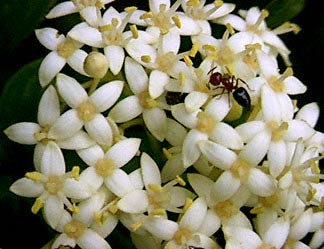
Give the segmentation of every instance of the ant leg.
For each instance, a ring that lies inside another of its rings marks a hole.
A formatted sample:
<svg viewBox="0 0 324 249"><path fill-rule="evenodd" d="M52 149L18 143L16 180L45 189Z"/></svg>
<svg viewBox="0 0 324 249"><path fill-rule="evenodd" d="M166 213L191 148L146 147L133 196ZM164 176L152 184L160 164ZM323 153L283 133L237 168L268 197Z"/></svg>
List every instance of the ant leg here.
<svg viewBox="0 0 324 249"><path fill-rule="evenodd" d="M246 85L249 90L253 91L245 81L240 78L237 78L236 80L236 84L237 86L239 81L244 84Z"/></svg>
<svg viewBox="0 0 324 249"><path fill-rule="evenodd" d="M209 71L208 72L207 74L210 74L212 72L214 72L212 71L218 67L216 66L214 67Z"/></svg>

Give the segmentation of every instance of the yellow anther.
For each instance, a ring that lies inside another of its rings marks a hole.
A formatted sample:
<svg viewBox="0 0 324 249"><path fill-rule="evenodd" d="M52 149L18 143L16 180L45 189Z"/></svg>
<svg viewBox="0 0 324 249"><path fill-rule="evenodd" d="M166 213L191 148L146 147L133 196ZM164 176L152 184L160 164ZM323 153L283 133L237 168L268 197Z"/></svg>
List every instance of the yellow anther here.
<svg viewBox="0 0 324 249"><path fill-rule="evenodd" d="M175 24L178 28L181 28L182 26L181 20L180 20L179 16L176 15L172 17L172 19Z"/></svg>
<svg viewBox="0 0 324 249"><path fill-rule="evenodd" d="M94 219L96 223L98 223L101 227L104 224L107 219L109 215L109 212L105 212L105 211L103 212L94 212Z"/></svg>
<svg viewBox="0 0 324 249"><path fill-rule="evenodd" d="M208 44L204 44L206 45L203 45L203 49L207 51L213 52L217 52L217 47L213 45Z"/></svg>
<svg viewBox="0 0 324 249"><path fill-rule="evenodd" d="M215 2L214 0L214 5L217 7L221 7L222 6L224 2L220 0L216 0Z"/></svg>
<svg viewBox="0 0 324 249"><path fill-rule="evenodd" d="M180 72L179 75L179 81L181 86L185 86L186 84L186 77L184 72Z"/></svg>
<svg viewBox="0 0 324 249"><path fill-rule="evenodd" d="M127 13L132 13L137 10L137 7L135 6L130 6L128 7L127 7L123 10Z"/></svg>
<svg viewBox="0 0 324 249"><path fill-rule="evenodd" d="M235 31L233 27L230 23L226 23L226 27L229 33L232 35L236 32Z"/></svg>
<svg viewBox="0 0 324 249"><path fill-rule="evenodd" d="M139 36L138 30L136 25L135 24L130 26L130 30L132 33L134 39L137 39Z"/></svg>
<svg viewBox="0 0 324 249"><path fill-rule="evenodd" d="M162 34L163 35L167 34L169 31L167 28L160 28L160 30Z"/></svg>
<svg viewBox="0 0 324 249"><path fill-rule="evenodd" d="M141 222L137 222L132 224L131 223L130 227L133 232L135 232L144 224Z"/></svg>
<svg viewBox="0 0 324 249"><path fill-rule="evenodd" d="M145 13L140 16L140 19L148 19L153 17L154 16L152 12L147 12Z"/></svg>
<svg viewBox="0 0 324 249"><path fill-rule="evenodd" d="M314 198L317 192L318 191L314 188L311 188L308 193L306 197L306 199L309 203Z"/></svg>
<svg viewBox="0 0 324 249"><path fill-rule="evenodd" d="M40 198L37 198L34 203L31 209L31 210L33 214L37 214L39 210L43 207L45 202Z"/></svg>
<svg viewBox="0 0 324 249"><path fill-rule="evenodd" d="M37 141L41 141L46 138L47 138L47 134L42 132L36 132L38 133L34 133L34 137Z"/></svg>
<svg viewBox="0 0 324 249"><path fill-rule="evenodd" d="M189 54L191 57L195 57L198 51L199 51L200 43L199 42L195 42L192 47Z"/></svg>
<svg viewBox="0 0 324 249"><path fill-rule="evenodd" d="M184 60L187 66L192 66L193 64L193 63L188 55L185 55L184 58Z"/></svg>
<svg viewBox="0 0 324 249"><path fill-rule="evenodd" d="M182 177L181 179L181 177L177 175L176 178L177 183L182 186L185 186L186 184L186 183L183 179Z"/></svg>
<svg viewBox="0 0 324 249"><path fill-rule="evenodd" d="M184 212L185 212L189 209L193 202L193 200L189 198L187 198L183 208Z"/></svg>
<svg viewBox="0 0 324 249"><path fill-rule="evenodd" d="M162 208L157 208L159 209L155 209L149 214L152 216L166 216L167 214L166 215L166 210Z"/></svg>
<svg viewBox="0 0 324 249"><path fill-rule="evenodd" d="M248 44L244 47L248 50L252 50L250 51L256 50L260 50L262 46L261 45L260 43L255 43L253 44Z"/></svg>
<svg viewBox="0 0 324 249"><path fill-rule="evenodd" d="M75 202L74 204L73 202L72 206L68 207L68 210L76 214L78 214L80 211Z"/></svg>
<svg viewBox="0 0 324 249"><path fill-rule="evenodd" d="M79 166L73 166L73 167L70 173L70 177L75 179L76 180L80 179L79 178L80 168Z"/></svg>
<svg viewBox="0 0 324 249"><path fill-rule="evenodd" d="M103 2L99 1L98 0L95 4L95 6L99 9L105 9L105 4Z"/></svg>
<svg viewBox="0 0 324 249"><path fill-rule="evenodd" d="M148 55L144 55L142 56L141 57L141 61L147 63L151 62L151 57Z"/></svg>
<svg viewBox="0 0 324 249"><path fill-rule="evenodd" d="M159 186L161 185L152 184L148 184L148 188L153 191L159 193L163 191L163 187Z"/></svg>
<svg viewBox="0 0 324 249"><path fill-rule="evenodd" d="M114 27L110 24L105 25L101 26L98 28L100 32L111 31L113 28Z"/></svg>
<svg viewBox="0 0 324 249"><path fill-rule="evenodd" d="M200 4L200 0L190 0L187 2L187 6L194 7L198 7Z"/></svg>
<svg viewBox="0 0 324 249"><path fill-rule="evenodd" d="M260 214L264 212L264 207L255 207L249 211L251 212L249 213L254 214Z"/></svg>
<svg viewBox="0 0 324 249"><path fill-rule="evenodd" d="M162 149L163 153L168 160L172 159L173 158L172 153L171 153L165 148Z"/></svg>
<svg viewBox="0 0 324 249"><path fill-rule="evenodd" d="M312 160L311 161L311 169L313 174L320 174L320 170L319 165L317 162L318 161Z"/></svg>
<svg viewBox="0 0 324 249"><path fill-rule="evenodd" d="M111 23L114 27L118 26L119 22L120 21L116 18L112 18Z"/></svg>
<svg viewBox="0 0 324 249"><path fill-rule="evenodd" d="M25 174L25 178L26 177L36 182L41 182L43 175L41 173L34 171L36 172L28 172Z"/></svg>

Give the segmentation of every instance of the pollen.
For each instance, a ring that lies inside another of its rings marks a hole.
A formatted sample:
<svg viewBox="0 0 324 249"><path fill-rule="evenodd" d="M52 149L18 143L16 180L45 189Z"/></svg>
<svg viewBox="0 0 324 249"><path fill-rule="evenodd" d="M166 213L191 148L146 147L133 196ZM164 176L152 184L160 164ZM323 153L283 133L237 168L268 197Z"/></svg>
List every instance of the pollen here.
<svg viewBox="0 0 324 249"><path fill-rule="evenodd" d="M148 55L144 55L142 56L141 57L141 61L147 63L151 62L151 57Z"/></svg>
<svg viewBox="0 0 324 249"><path fill-rule="evenodd" d="M221 220L225 220L229 219L235 215L239 212L239 208L231 201L230 200L226 200L226 201L218 203L216 205L214 208L214 209L218 215L221 219Z"/></svg>
<svg viewBox="0 0 324 249"><path fill-rule="evenodd" d="M182 24L180 19L179 16L176 15L172 17L172 19L177 27L180 28L182 27Z"/></svg>
<svg viewBox="0 0 324 249"><path fill-rule="evenodd" d="M49 176L47 181L44 185L44 188L51 194L55 195L63 188L63 184L61 179L60 177L55 175L50 175L52 176Z"/></svg>
<svg viewBox="0 0 324 249"><path fill-rule="evenodd" d="M140 36L139 35L138 30L136 25L134 25L136 24L132 25L131 24L130 29L132 33L133 38L136 39Z"/></svg>
<svg viewBox="0 0 324 249"><path fill-rule="evenodd" d="M25 175L25 177L30 179L36 182L40 183L42 181L43 177L44 176L40 173L35 171L36 172L27 172Z"/></svg>
<svg viewBox="0 0 324 249"><path fill-rule="evenodd" d="M37 214L39 210L43 207L45 203L41 198L37 198L31 209L31 210L33 214Z"/></svg>

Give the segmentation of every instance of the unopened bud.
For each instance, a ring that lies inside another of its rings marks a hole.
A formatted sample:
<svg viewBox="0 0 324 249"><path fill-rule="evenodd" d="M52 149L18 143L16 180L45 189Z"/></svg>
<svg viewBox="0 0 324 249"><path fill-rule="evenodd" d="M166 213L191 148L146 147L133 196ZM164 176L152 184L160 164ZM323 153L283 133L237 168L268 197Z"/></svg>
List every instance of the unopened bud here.
<svg viewBox="0 0 324 249"><path fill-rule="evenodd" d="M91 52L86 58L84 62L84 69L87 74L92 77L97 79L101 79L102 78L106 75L109 65L107 58L102 53L98 52Z"/></svg>

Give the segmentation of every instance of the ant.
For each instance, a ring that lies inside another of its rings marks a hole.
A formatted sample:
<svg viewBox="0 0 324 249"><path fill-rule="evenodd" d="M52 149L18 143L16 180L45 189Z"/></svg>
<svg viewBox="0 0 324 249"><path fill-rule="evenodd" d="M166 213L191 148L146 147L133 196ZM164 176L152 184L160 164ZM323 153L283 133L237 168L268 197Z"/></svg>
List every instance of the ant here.
<svg viewBox="0 0 324 249"><path fill-rule="evenodd" d="M226 91L227 91L228 96L228 100L230 103L230 96L229 94L233 92L233 96L237 103L243 107L247 107L250 108L251 104L251 99L249 94L245 88L244 87L240 87L238 86L239 82L243 83L244 84L250 89L246 82L239 78L237 78L233 75L231 75L228 73L213 72L213 70L217 67L213 67L208 73L209 74L211 73L208 85L209 90L213 87L214 88L211 90L222 89L221 95L222 94Z"/></svg>

